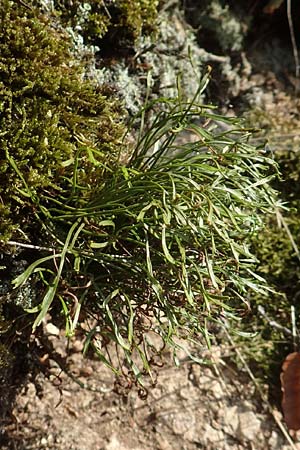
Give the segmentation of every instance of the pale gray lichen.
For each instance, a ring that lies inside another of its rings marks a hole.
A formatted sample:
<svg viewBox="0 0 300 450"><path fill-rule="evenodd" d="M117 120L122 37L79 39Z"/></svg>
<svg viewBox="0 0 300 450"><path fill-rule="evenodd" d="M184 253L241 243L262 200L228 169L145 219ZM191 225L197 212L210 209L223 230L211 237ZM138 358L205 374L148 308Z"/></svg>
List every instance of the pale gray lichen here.
<svg viewBox="0 0 300 450"><path fill-rule="evenodd" d="M108 69L109 68L96 69L93 76L100 85L106 83L114 86L118 95L122 99L127 110L133 115L137 113L143 104L145 91L140 79L137 74L133 75L129 73L128 67L126 67L125 62L116 63L115 67Z"/></svg>
<svg viewBox="0 0 300 450"><path fill-rule="evenodd" d="M176 97L178 93L177 84L177 77L180 76L180 82L183 96L191 99L196 91L203 69L208 59L205 51L200 52L193 32L187 28L187 24L183 22L181 16L176 11L171 14L166 12L160 14L157 36L154 43L152 38L148 36L140 36L135 43L134 69L128 68L128 62L122 60L111 67L99 69L90 66L90 76L97 79L100 84L108 83L113 85L131 114L135 114L139 111L145 100L147 87L158 96L167 97Z"/></svg>
<svg viewBox="0 0 300 450"><path fill-rule="evenodd" d="M229 50L234 51L238 51L242 49L245 32L247 28L240 18L235 16L230 9L228 5L222 6L219 0L213 0L208 11L211 22L210 27L213 27L216 34L221 47L224 51Z"/></svg>
<svg viewBox="0 0 300 450"><path fill-rule="evenodd" d="M39 0L39 4L40 8L46 12L50 12L54 11L54 0Z"/></svg>
<svg viewBox="0 0 300 450"><path fill-rule="evenodd" d="M90 44L86 44L85 45L83 36L80 33L80 29L74 29L71 27L66 27L65 30L67 32L71 39L72 45L72 52L74 56L75 57L80 60L83 61L83 59L88 60L93 60L95 53L99 51L99 47L95 45Z"/></svg>
<svg viewBox="0 0 300 450"><path fill-rule="evenodd" d="M185 5L185 12L187 19L198 32L200 46L204 46L201 40L208 41L213 48L219 48L225 54L231 51L239 51L242 49L244 38L248 30L251 15L246 15L238 1L230 6L225 0L186 0Z"/></svg>
<svg viewBox="0 0 300 450"><path fill-rule="evenodd" d="M147 87L151 92L151 96L176 97L178 93L177 79L179 75L182 94L185 98L192 98L198 86L199 81L208 64L217 63L224 77L231 82L233 96L239 91L240 77L236 68L232 66L230 56L216 55L207 51L199 46L193 29L186 23L180 10L176 8L171 11L162 11L159 16L159 21L155 40L150 35L142 35L136 39L134 46L134 55L131 62L126 58L120 57L109 66L106 61L101 59L101 40L98 47L85 43L79 28L74 29L68 26L67 30L73 42L73 50L77 58L84 60L86 69L85 76L101 85L106 84L113 87L117 95L122 99L125 106L131 115L136 115L145 102ZM217 1L212 10L212 16L216 18L222 9ZM227 31L230 35L230 26ZM234 34L230 37L235 40ZM232 14L228 9L228 15ZM242 37L237 42L241 42Z"/></svg>
<svg viewBox="0 0 300 450"><path fill-rule="evenodd" d="M187 28L179 13L174 12L171 14L166 13L161 15L157 42L153 51L149 52L143 53L143 49L150 46L150 42L145 38L140 44L141 62L145 61L152 69L153 80L157 83L160 95L168 97L176 97L177 93L176 77L180 74L181 88L183 93L187 98L191 98L194 94L201 76L203 69L203 62L198 53L198 46L193 32Z"/></svg>
<svg viewBox="0 0 300 450"><path fill-rule="evenodd" d="M37 297L37 292L35 284L36 278L35 276L31 276L24 284L21 288L15 289L17 290L12 289L12 280L22 273L28 265L28 261L21 259L15 259L15 255L11 255L7 258L9 262L2 266L2 271L9 270L10 276L4 276L2 281L0 283L0 303L11 303L24 309L28 309L33 307L35 305Z"/></svg>

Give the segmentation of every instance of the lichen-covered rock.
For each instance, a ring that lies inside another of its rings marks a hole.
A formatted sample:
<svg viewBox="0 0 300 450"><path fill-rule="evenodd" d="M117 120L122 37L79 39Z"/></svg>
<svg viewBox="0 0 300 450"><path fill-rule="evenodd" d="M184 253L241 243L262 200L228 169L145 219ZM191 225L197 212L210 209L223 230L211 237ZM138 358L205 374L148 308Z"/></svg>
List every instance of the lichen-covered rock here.
<svg viewBox="0 0 300 450"><path fill-rule="evenodd" d="M207 46L213 47L215 50L219 48L222 52L241 51L243 44L245 35L248 30L249 22L252 16L246 14L236 5L233 6L222 0L207 0L203 1L187 0L185 3L185 9L188 20L191 22L194 28L198 29L199 37L199 43L208 48Z"/></svg>
<svg viewBox="0 0 300 450"><path fill-rule="evenodd" d="M92 43L99 42L102 38L102 50L106 49L113 45L115 52L122 51L122 47L130 45L142 34L151 34L155 29L158 6L158 0L99 0L88 0L84 2L77 0L54 0L52 11L60 13L60 20L81 34L84 38L86 43Z"/></svg>
<svg viewBox="0 0 300 450"><path fill-rule="evenodd" d="M136 40L134 48L136 57L130 62L123 57L110 66L105 66L105 61L101 57L101 50L97 57L97 68L92 68L91 75L101 83L105 82L113 85L131 114L136 114L145 101L147 90L151 91L151 97L176 97L178 92L177 77L179 77L182 95L187 98L192 98L203 72L212 57L204 50L199 49L193 32L184 21L178 9L160 12L155 41L150 36L142 35Z"/></svg>

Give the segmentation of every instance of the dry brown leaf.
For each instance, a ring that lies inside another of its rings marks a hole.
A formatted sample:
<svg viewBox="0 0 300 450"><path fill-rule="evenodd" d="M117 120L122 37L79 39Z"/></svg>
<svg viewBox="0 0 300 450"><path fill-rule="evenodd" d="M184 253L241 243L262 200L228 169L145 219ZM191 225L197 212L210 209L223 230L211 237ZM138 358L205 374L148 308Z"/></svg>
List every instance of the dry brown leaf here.
<svg viewBox="0 0 300 450"><path fill-rule="evenodd" d="M280 377L283 394L282 405L284 416L285 421L289 430L294 430L296 431L300 429L300 353L295 352L288 355L285 360L282 366L282 372Z"/></svg>

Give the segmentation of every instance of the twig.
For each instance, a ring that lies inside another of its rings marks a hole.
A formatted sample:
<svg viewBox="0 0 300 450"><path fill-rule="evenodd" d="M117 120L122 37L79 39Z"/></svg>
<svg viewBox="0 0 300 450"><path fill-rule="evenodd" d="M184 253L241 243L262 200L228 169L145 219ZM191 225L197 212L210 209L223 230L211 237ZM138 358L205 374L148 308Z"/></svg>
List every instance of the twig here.
<svg viewBox="0 0 300 450"><path fill-rule="evenodd" d="M0 243L6 245L19 247L31 249L48 251L52 252L56 250L53 248L46 247L33 245L15 241L11 241L3 242L5 241L0 241Z"/></svg>
<svg viewBox="0 0 300 450"><path fill-rule="evenodd" d="M292 18L291 7L291 0L287 0L287 15L291 40L292 44L294 57L296 69L295 70L295 74L296 78L299 78L300 65L299 60L299 56L296 41L294 27Z"/></svg>
<svg viewBox="0 0 300 450"><path fill-rule="evenodd" d="M176 4L177 6L177 0L171 0L167 1L164 5L163 4L160 10L162 11L166 11L171 8L175 6Z"/></svg>
<svg viewBox="0 0 300 450"><path fill-rule="evenodd" d="M295 308L292 304L291 307L291 316L292 328L293 344L294 350L296 353L298 345L297 344L297 334L296 325L295 312Z"/></svg>
<svg viewBox="0 0 300 450"><path fill-rule="evenodd" d="M31 6L23 1L24 0L18 0L20 4L29 9L32 11L33 11L33 10L32 6Z"/></svg>
<svg viewBox="0 0 300 450"><path fill-rule="evenodd" d="M226 56L217 55L200 48L199 49L197 48L195 52L197 56L198 56L205 62L212 61L221 63L225 63L230 61L230 57Z"/></svg>
<svg viewBox="0 0 300 450"><path fill-rule="evenodd" d="M286 327L283 326L279 324L275 321L269 318L265 311L265 310L260 304L258 307L258 313L263 317L264 317L270 326L284 332L285 333L289 335L292 335L292 331Z"/></svg>
<svg viewBox="0 0 300 450"><path fill-rule="evenodd" d="M277 207L276 211L276 215L279 226L282 225L285 230L293 248L299 261L300 261L300 252L298 247L296 243L290 230L286 221L281 213Z"/></svg>

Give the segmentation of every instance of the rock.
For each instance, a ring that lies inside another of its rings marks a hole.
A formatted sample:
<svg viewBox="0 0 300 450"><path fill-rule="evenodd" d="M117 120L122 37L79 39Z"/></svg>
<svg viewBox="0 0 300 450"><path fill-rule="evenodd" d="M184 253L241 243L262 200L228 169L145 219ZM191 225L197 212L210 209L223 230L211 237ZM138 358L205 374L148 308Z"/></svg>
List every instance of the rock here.
<svg viewBox="0 0 300 450"><path fill-rule="evenodd" d="M119 449L127 450L122 444L119 440L117 436L116 435L112 435L108 444L104 446L105 450L121 450Z"/></svg>
<svg viewBox="0 0 300 450"><path fill-rule="evenodd" d="M188 431L190 428L194 426L195 422L195 417L187 411L183 411L185 412L180 412L175 415L175 413L173 416L171 420L172 426L173 431L175 435L181 435Z"/></svg>
<svg viewBox="0 0 300 450"><path fill-rule="evenodd" d="M223 387L217 379L216 379L212 381L209 387L209 389L212 393L215 399L218 400L222 399L224 396L224 389Z"/></svg>
<svg viewBox="0 0 300 450"><path fill-rule="evenodd" d="M72 350L73 352L77 352L81 353L83 351L84 345L83 341L79 340L75 340L72 344Z"/></svg>
<svg viewBox="0 0 300 450"><path fill-rule="evenodd" d="M173 450L173 447L161 433L158 439L159 450Z"/></svg>
<svg viewBox="0 0 300 450"><path fill-rule="evenodd" d="M260 432L261 426L261 422L257 416L253 411L247 411L245 412L240 412L239 417L239 425L237 431L237 435L241 440L254 441L257 439L257 436Z"/></svg>
<svg viewBox="0 0 300 450"><path fill-rule="evenodd" d="M52 335L59 336L60 332L59 328L54 325L54 324L50 322L45 325L45 330L48 334Z"/></svg>
<svg viewBox="0 0 300 450"><path fill-rule="evenodd" d="M80 368L80 375L86 377L90 377L93 373L94 371L92 367L90 366L85 366Z"/></svg>
<svg viewBox="0 0 300 450"><path fill-rule="evenodd" d="M215 444L215 448L221 449L224 441L224 434L222 431L218 430L215 429L208 424L205 426L205 430L202 436L202 443L203 445L208 447L210 443L211 444Z"/></svg>
<svg viewBox="0 0 300 450"><path fill-rule="evenodd" d="M222 421L224 424L224 429L231 435L235 435L239 425L238 407L235 404L235 406L223 408L225 409L222 412L223 418L222 416ZM219 414L219 418L220 416L222 414Z"/></svg>
<svg viewBox="0 0 300 450"><path fill-rule="evenodd" d="M45 447L47 444L48 443L46 438L44 437L43 437L40 442L41 446Z"/></svg>
<svg viewBox="0 0 300 450"><path fill-rule="evenodd" d="M272 431L271 435L268 442L269 446L269 448L274 449L278 449L282 448L282 441L279 436L275 431Z"/></svg>
<svg viewBox="0 0 300 450"><path fill-rule="evenodd" d="M199 397L199 389L191 384L192 383L189 383L180 390L180 397L184 400L189 400L194 399Z"/></svg>
<svg viewBox="0 0 300 450"><path fill-rule="evenodd" d="M149 449L143 446L132 446L132 443L127 445L124 442L120 437L115 434L113 434L110 439L108 443L103 447L103 450L147 450Z"/></svg>

